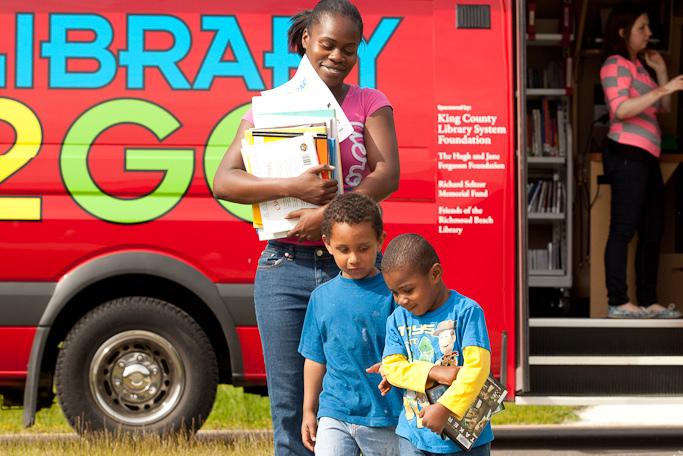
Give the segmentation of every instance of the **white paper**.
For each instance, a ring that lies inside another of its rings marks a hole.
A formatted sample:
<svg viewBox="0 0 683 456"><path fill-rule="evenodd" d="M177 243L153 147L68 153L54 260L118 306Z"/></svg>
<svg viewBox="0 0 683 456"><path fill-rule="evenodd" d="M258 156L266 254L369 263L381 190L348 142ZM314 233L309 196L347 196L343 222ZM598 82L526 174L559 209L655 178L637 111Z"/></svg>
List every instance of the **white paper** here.
<svg viewBox="0 0 683 456"><path fill-rule="evenodd" d="M333 94L315 71L306 55L304 55L294 77L287 82L273 89L261 92L262 97L289 95L297 95L295 103L290 102L284 111L320 109L335 109L337 119L338 137L340 142L349 137L354 129ZM261 128L256 122L257 117L264 111L257 112L257 107L253 104L252 109L254 114L255 126ZM269 109L269 112L280 112L280 110Z"/></svg>

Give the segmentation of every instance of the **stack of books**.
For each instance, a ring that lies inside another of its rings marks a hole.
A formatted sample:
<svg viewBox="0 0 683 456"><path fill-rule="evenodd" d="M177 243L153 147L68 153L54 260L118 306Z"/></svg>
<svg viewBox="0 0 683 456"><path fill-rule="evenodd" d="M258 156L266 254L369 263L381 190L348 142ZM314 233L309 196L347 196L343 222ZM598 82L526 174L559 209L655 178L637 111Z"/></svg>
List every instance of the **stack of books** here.
<svg viewBox="0 0 683 456"><path fill-rule="evenodd" d="M334 110L319 110L317 111L294 111L278 114L287 118L291 121L295 119L307 119L307 123L278 127L254 128L246 131L242 144L242 156L247 172L259 177L268 178L287 178L299 176L309 169L320 164L329 164L335 168L331 171L322 172L320 177L324 179L338 179L338 193L342 193L341 164L337 131ZM284 219L287 214L302 209L319 207L294 197L286 197L279 199L252 205L253 223L261 240L284 238L290 230L296 226L298 219Z"/></svg>
<svg viewBox="0 0 683 456"><path fill-rule="evenodd" d="M334 167L333 171L321 173L320 179L337 179L338 185L337 193L343 193L342 168L339 143L350 136L353 128L334 96L312 67L305 55L293 78L283 85L252 98L252 109L255 128L246 131L242 144L242 155L246 170L255 176L267 178L288 178L297 177L312 167L322 164L328 164ZM301 209L319 207L293 197L288 197L253 205L253 223L261 240L284 238L290 230L296 226L298 219L284 219L286 215Z"/></svg>

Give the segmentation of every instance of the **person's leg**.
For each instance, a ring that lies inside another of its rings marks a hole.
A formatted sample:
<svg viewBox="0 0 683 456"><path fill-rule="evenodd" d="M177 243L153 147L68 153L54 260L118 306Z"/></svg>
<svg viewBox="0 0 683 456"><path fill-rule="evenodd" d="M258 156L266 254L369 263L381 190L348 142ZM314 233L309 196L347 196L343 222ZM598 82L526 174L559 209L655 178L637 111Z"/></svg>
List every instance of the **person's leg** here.
<svg viewBox="0 0 683 456"><path fill-rule="evenodd" d="M377 427L373 427L354 425L354 434L355 440L359 447L363 456L398 456L398 436L395 432L395 426Z"/></svg>
<svg viewBox="0 0 683 456"><path fill-rule="evenodd" d="M605 251L605 272L608 295L608 302L610 306L619 306L630 302L627 291L626 271L628 255L628 246L636 231L642 213L645 200L647 177L647 165L605 152L603 157L605 172L609 180L611 188L611 209L609 235Z"/></svg>
<svg viewBox="0 0 683 456"><path fill-rule="evenodd" d="M416 447L407 439L401 436L398 436L398 440L399 456L429 456L430 453L421 450Z"/></svg>
<svg viewBox="0 0 683 456"><path fill-rule="evenodd" d="M358 456L362 453L353 435L353 425L339 420L327 417L321 417L319 421L316 435L315 452L316 456ZM362 456L368 456L364 452Z"/></svg>
<svg viewBox="0 0 683 456"><path fill-rule="evenodd" d="M636 294L639 306L647 307L658 302L656 290L658 274L660 247L664 229L664 187L659 162L653 159L649 167L649 173L644 206L644 213L638 226L638 243L635 262L636 272Z"/></svg>
<svg viewBox="0 0 683 456"><path fill-rule="evenodd" d="M490 456L491 452L490 450L491 446L490 442L476 447L475 447L468 453L466 453L470 456Z"/></svg>
<svg viewBox="0 0 683 456"><path fill-rule="evenodd" d="M335 266L329 255L322 254L315 258L315 253L324 250L270 243L259 260L255 281L255 291L254 295L257 321L262 343L271 408L276 456L302 455L311 456L311 452L302 445L301 430L303 399L303 369L304 359L298 352L301 332L310 294L315 287L333 275Z"/></svg>

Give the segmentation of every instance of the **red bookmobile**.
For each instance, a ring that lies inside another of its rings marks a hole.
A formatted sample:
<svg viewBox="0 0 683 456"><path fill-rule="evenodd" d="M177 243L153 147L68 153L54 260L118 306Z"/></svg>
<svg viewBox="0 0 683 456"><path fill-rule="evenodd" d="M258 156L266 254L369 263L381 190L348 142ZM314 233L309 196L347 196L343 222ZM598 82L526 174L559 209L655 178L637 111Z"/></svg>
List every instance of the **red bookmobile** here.
<svg viewBox="0 0 683 456"><path fill-rule="evenodd" d="M96 2L4 0L0 9L0 349L0 392L6 406L24 406L24 423L31 426L37 410L52 405L55 389L67 417L80 418L94 427L104 422L158 430L190 422L211 406L218 382L263 391L265 374L252 297L256 262L264 246L252 228L250 208L213 199L212 179L254 94L286 82L300 61L287 47L286 31L291 13L314 2L263 0L256 2L181 1L143 2L129 0ZM575 352L570 366L546 361L567 336L563 327L538 328L527 316L523 214L525 189L517 190L515 23L516 7L511 1L469 0L465 6L453 0L357 0L367 31L358 64L347 82L380 89L393 102L401 165L400 189L382 204L389 239L404 232L418 232L435 245L445 269L445 283L478 301L485 311L491 343L493 369L519 403L562 403L561 398L610 395L594 368L582 379L578 373L591 364ZM535 366L528 347L534 340L545 348L544 361ZM569 327L572 339L600 337Z"/></svg>

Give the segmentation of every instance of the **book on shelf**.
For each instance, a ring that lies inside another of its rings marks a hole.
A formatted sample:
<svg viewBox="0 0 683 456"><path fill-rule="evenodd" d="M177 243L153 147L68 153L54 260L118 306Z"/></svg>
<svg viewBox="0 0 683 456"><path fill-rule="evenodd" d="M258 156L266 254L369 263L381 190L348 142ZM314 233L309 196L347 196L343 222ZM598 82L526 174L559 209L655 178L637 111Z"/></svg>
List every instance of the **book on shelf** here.
<svg viewBox="0 0 683 456"><path fill-rule="evenodd" d="M552 180L546 179L542 179L529 182L527 189L527 213L551 213L560 214L565 212L565 185L563 181L559 179L559 176L555 175Z"/></svg>
<svg viewBox="0 0 683 456"><path fill-rule="evenodd" d="M528 156L545 157L563 157L568 155L569 147L568 116L565 111L564 104L560 101L544 97L539 100L531 100L527 103L530 109L530 114L527 114L527 143L526 148Z"/></svg>
<svg viewBox="0 0 683 456"><path fill-rule="evenodd" d="M450 439L466 452L470 451L493 415L504 409L503 402L508 392L505 386L491 375L489 375L474 401L461 419L451 413L448 417L442 435ZM446 392L449 386L438 383L426 390L429 402L433 404Z"/></svg>
<svg viewBox="0 0 683 456"><path fill-rule="evenodd" d="M530 270L537 274L542 275L544 271L563 271L565 259L566 257L565 244L560 242L548 242L546 249L528 249L528 266Z"/></svg>
<svg viewBox="0 0 683 456"><path fill-rule="evenodd" d="M536 32L536 5L535 1L531 1L527 3L527 33L530 40L534 40Z"/></svg>

